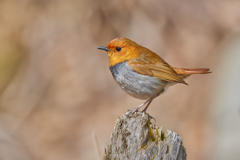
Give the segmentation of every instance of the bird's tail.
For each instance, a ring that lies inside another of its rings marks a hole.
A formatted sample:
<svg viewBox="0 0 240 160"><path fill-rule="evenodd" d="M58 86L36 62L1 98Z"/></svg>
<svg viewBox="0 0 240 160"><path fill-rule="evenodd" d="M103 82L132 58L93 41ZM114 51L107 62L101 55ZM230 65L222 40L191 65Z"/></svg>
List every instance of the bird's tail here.
<svg viewBox="0 0 240 160"><path fill-rule="evenodd" d="M192 69L178 68L174 68L174 69L179 76L184 79L185 78L193 74L207 74L212 72L208 71L211 69L203 68Z"/></svg>

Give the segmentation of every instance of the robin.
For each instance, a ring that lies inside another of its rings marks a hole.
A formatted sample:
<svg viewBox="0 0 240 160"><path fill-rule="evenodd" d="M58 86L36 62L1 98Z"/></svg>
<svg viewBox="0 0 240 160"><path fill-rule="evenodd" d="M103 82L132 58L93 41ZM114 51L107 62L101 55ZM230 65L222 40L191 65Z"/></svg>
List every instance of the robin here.
<svg viewBox="0 0 240 160"><path fill-rule="evenodd" d="M145 113L148 107L154 98L158 97L166 88L175 84L180 83L187 85L184 79L193 74L205 74L210 73L208 69L205 68L193 69L177 68L170 65L162 58L152 51L142 46L131 40L126 38L121 37L112 40L105 46L98 47L98 49L107 51L109 59L109 67L112 74L115 80L121 88L133 97L144 100L146 101L133 110L128 113L132 114L140 109L141 107L146 105L147 106L141 111Z"/></svg>

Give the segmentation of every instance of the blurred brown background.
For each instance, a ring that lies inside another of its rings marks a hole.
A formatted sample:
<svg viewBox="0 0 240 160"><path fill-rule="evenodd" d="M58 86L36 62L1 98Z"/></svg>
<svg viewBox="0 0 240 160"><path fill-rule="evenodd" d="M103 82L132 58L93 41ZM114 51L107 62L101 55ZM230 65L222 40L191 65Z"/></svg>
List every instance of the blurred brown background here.
<svg viewBox="0 0 240 160"><path fill-rule="evenodd" d="M206 75L194 75L186 81L190 86L180 85L175 85L162 95L154 100L148 111L157 121L157 126L163 126L163 130L169 129L178 133L182 138L188 154L188 159L200 160L205 159L232 160L239 159L240 155L240 71L240 1L234 0L151 0L113 1L101 0L97 1L89 0L24 0L20 1L6 0L0 0L0 7L0 148L0 160L83 160L102 159L104 147L108 142L116 119L129 109L133 109L143 102L128 95L116 84L108 68L108 58L106 53L95 48L106 44L112 39L120 36L129 38L156 52L173 66L195 68L199 67L211 68L212 74Z"/></svg>

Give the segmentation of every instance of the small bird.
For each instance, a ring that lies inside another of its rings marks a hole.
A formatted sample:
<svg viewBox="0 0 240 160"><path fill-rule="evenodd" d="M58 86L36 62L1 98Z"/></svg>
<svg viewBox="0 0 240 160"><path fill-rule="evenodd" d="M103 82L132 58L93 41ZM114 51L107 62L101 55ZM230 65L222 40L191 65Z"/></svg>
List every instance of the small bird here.
<svg viewBox="0 0 240 160"><path fill-rule="evenodd" d="M203 74L212 73L206 68L193 69L175 68L170 65L163 59L158 55L152 51L142 46L131 40L126 38L121 37L112 40L105 46L98 47L98 49L107 51L109 59L109 67L112 74L119 86L131 96L140 99L148 101L146 101L133 110L128 113L131 114L138 111L142 106L146 105L147 106L141 111L145 113L152 100L161 94L166 88L175 84L180 83L187 85L184 79L193 74Z"/></svg>

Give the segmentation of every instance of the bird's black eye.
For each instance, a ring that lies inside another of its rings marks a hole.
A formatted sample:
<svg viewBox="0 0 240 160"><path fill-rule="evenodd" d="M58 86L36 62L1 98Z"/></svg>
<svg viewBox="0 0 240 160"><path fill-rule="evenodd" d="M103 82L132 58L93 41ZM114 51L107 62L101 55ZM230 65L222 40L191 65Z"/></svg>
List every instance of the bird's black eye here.
<svg viewBox="0 0 240 160"><path fill-rule="evenodd" d="M121 51L121 47L116 47L116 51L119 52Z"/></svg>

